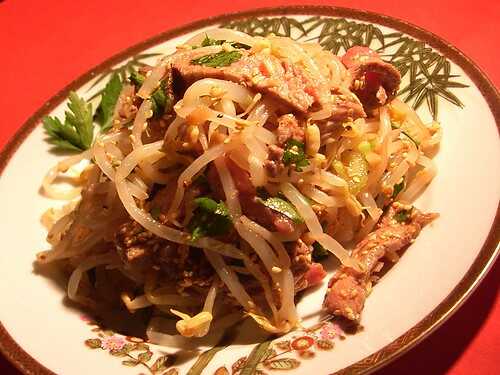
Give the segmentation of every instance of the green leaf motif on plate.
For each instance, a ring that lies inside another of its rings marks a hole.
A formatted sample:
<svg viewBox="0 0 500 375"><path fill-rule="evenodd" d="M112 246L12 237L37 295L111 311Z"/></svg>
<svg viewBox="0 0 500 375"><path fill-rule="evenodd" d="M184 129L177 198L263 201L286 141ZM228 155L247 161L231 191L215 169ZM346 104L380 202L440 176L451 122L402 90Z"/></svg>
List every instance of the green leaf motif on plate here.
<svg viewBox="0 0 500 375"><path fill-rule="evenodd" d="M122 361L122 364L129 367L133 367L137 366L140 362L136 360L126 360Z"/></svg>
<svg viewBox="0 0 500 375"><path fill-rule="evenodd" d="M300 366L300 362L296 359L292 358L280 358L282 359L277 359L269 361L266 361L264 364L266 368L276 370L291 370L296 368Z"/></svg>
<svg viewBox="0 0 500 375"><path fill-rule="evenodd" d="M146 362L150 360L152 357L153 353L151 351L147 351L147 352L140 353L137 358L138 358L138 360L142 362Z"/></svg>
<svg viewBox="0 0 500 375"><path fill-rule="evenodd" d="M167 368L171 358L169 355L165 355L158 357L151 367L151 369L153 372L157 372L163 370Z"/></svg>
<svg viewBox="0 0 500 375"><path fill-rule="evenodd" d="M96 349L101 348L102 342L100 339L87 339L89 340L85 340L85 345L92 349Z"/></svg>

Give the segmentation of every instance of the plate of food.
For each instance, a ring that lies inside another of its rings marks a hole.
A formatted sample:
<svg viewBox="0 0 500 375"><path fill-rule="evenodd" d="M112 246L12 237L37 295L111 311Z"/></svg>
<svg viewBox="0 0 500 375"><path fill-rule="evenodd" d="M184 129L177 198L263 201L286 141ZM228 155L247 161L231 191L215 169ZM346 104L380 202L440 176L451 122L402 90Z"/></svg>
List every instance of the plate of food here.
<svg viewBox="0 0 500 375"><path fill-rule="evenodd" d="M264 9L210 18L168 31L118 54L66 87L30 118L1 154L0 200L8 215L1 228L4 250L0 255L2 307L0 314L0 349L24 373L204 374L343 373L370 373L418 343L460 306L481 280L498 255L499 143L500 102L498 92L472 62L443 40L412 25L385 16L349 9L307 6Z"/></svg>

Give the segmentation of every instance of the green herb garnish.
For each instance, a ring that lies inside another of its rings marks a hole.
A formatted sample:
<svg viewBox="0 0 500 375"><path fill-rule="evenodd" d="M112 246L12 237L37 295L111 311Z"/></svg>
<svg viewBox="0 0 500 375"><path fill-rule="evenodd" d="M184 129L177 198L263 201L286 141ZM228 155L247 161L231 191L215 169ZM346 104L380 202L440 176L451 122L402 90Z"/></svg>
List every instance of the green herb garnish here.
<svg viewBox="0 0 500 375"><path fill-rule="evenodd" d="M226 42L232 46L233 48L246 49L248 49L247 50L251 48L250 46L243 43L235 42L229 42L225 40L212 39L206 34L205 33L205 37L200 46L200 47L204 47L217 45L221 45Z"/></svg>
<svg viewBox="0 0 500 375"><path fill-rule="evenodd" d="M102 132L105 132L111 128L113 124L112 123L114 110L121 92L123 86L118 74L114 73L109 81L101 93L101 101L99 105L96 110L95 119L100 124Z"/></svg>
<svg viewBox="0 0 500 375"><path fill-rule="evenodd" d="M309 162L306 157L305 152L305 148L304 143L293 139L289 139L286 144L284 152L282 159L283 163L288 166L294 163L296 171L301 172L303 167L308 166Z"/></svg>
<svg viewBox="0 0 500 375"><path fill-rule="evenodd" d="M314 242L313 245L312 259L316 262L319 262L325 259L329 256L330 252L323 247L319 242Z"/></svg>
<svg viewBox="0 0 500 375"><path fill-rule="evenodd" d="M393 193L391 197L393 199L403 190L405 186L405 182L403 178L401 182L394 185L393 189Z"/></svg>
<svg viewBox="0 0 500 375"><path fill-rule="evenodd" d="M161 117L166 111L169 111L173 104L171 99L166 93L166 89L167 89L165 80L160 82L160 86L151 94L151 102L153 114L155 118ZM142 75L136 71L132 71L129 77L129 81L138 89L142 86L145 80L145 76Z"/></svg>
<svg viewBox="0 0 500 375"><path fill-rule="evenodd" d="M237 51L221 51L214 54L207 55L191 60L191 63L195 65L202 65L215 68L220 67L228 66L237 61L242 57L241 53Z"/></svg>
<svg viewBox="0 0 500 375"><path fill-rule="evenodd" d="M64 123L56 117L45 116L42 120L44 128L49 136L48 142L60 149L72 151L82 151L87 149L91 146L93 138L93 134L92 105L81 98L73 91L69 95L69 100L68 105L69 111L65 111L65 118Z"/></svg>
<svg viewBox="0 0 500 375"><path fill-rule="evenodd" d="M299 224L304 222L303 218L299 214L291 203L283 199L276 197L271 197L264 200L258 198L259 201L267 207L282 214L290 219L295 223Z"/></svg>
<svg viewBox="0 0 500 375"><path fill-rule="evenodd" d="M227 234L231 228L232 222L228 210L223 202L218 203L210 198L206 197L195 198L194 202L197 207L194 212L193 217L189 223L187 228L191 233L191 240L195 242L202 237L207 236L217 236Z"/></svg>
<svg viewBox="0 0 500 375"><path fill-rule="evenodd" d="M394 219L399 223L407 222L410 219L412 211L413 211L413 207L407 210L402 210L398 212L394 215Z"/></svg>

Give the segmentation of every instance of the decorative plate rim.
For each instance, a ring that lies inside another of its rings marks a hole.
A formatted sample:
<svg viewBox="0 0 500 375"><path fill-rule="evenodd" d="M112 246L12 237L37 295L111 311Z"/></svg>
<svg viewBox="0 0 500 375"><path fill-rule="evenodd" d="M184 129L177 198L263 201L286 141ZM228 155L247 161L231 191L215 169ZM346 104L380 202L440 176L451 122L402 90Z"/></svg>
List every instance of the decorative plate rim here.
<svg viewBox="0 0 500 375"><path fill-rule="evenodd" d="M485 74L474 62L458 49L438 36L424 29L403 20L373 12L349 8L327 6L299 5L263 8L229 13L198 20L158 34L126 49L114 55L77 78L52 97L27 120L0 152L0 178L10 159L40 121L41 117L47 114L65 99L70 91L78 88L104 70L144 49L194 30L214 24L248 17L282 15L309 15L346 17L390 27L423 41L449 58L457 65L461 67L478 88L488 104L500 133L500 94ZM438 306L413 327L389 344L361 360L335 373L335 374L370 373L380 368L405 353L423 340L453 314L460 307L476 288L493 265L500 252L500 206L497 205L497 211L488 235L479 253L470 268L457 285ZM0 321L0 352L24 374L54 374L26 352L10 335Z"/></svg>

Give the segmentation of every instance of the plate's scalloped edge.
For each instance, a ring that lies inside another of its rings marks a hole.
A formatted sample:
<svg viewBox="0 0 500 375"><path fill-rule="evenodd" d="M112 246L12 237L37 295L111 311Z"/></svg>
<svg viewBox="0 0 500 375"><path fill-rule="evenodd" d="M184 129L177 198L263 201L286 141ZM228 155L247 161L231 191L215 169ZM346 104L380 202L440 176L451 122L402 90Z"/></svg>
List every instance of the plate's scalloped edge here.
<svg viewBox="0 0 500 375"><path fill-rule="evenodd" d="M316 15L345 17L378 24L396 29L425 42L461 67L478 88L487 102L500 132L500 94L482 70L462 52L436 35L408 22L384 15L355 9L325 6L303 5L265 8L226 14L196 21L180 27L164 32L126 49L108 59L75 80L52 97L23 124L0 153L0 177L12 156L40 121L41 117L47 114L65 99L70 91L78 88L102 71L135 54L159 43L196 29L237 19L251 17L281 15ZM487 238L480 252L464 277L448 296L429 314L415 326L391 343L373 354L334 374L356 374L373 372L403 354L425 338L455 312L476 288L494 263L500 251L500 207L497 206L496 215ZM20 347L0 321L0 351L23 373L33 375L51 375L56 374L45 367Z"/></svg>

